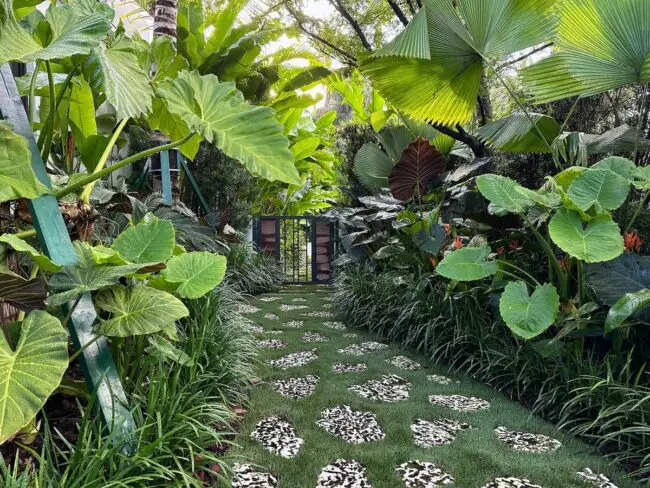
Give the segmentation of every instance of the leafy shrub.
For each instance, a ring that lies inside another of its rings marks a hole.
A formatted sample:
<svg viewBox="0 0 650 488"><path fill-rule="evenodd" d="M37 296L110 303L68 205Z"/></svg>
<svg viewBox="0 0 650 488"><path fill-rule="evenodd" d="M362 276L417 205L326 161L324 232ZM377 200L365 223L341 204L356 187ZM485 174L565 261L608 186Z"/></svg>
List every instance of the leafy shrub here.
<svg viewBox="0 0 650 488"><path fill-rule="evenodd" d="M252 243L246 241L239 244L233 245L228 253L227 257L228 263L227 267L226 282L235 290L243 294L253 295L276 290L282 285L282 271L274 258L258 251Z"/></svg>

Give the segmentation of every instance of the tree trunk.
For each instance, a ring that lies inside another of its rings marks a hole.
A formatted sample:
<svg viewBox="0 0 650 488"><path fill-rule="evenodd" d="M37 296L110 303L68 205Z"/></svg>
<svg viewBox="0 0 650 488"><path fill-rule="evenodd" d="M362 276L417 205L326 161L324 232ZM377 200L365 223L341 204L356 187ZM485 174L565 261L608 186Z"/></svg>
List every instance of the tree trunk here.
<svg viewBox="0 0 650 488"><path fill-rule="evenodd" d="M167 35L175 42L177 38L177 24L178 0L156 0L153 6L154 30L153 32L154 36Z"/></svg>

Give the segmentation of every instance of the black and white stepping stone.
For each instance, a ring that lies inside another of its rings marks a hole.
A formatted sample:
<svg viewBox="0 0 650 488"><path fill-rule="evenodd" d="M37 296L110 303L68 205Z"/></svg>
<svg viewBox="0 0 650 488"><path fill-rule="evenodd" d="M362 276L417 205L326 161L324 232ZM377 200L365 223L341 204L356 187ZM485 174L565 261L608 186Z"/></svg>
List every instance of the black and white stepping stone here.
<svg viewBox="0 0 650 488"><path fill-rule="evenodd" d="M475 412L488 409L490 407L490 403L486 400L474 397L468 397L460 395L429 395L429 399L430 403L450 408L453 410L461 412Z"/></svg>
<svg viewBox="0 0 650 488"><path fill-rule="evenodd" d="M414 442L418 446L424 448L430 448L435 446L449 444L454 441L458 432L471 428L470 424L459 422L454 420L441 418L433 421L429 421L421 419L417 419L411 426Z"/></svg>
<svg viewBox="0 0 650 488"><path fill-rule="evenodd" d="M309 308L307 305L298 305L282 304L279 309L283 312L288 312L298 310L303 310Z"/></svg>
<svg viewBox="0 0 650 488"><path fill-rule="evenodd" d="M285 370L294 367L303 366L317 359L318 357L315 349L311 351L302 351L289 354L279 358L265 361L271 366Z"/></svg>
<svg viewBox="0 0 650 488"><path fill-rule="evenodd" d="M303 314L304 317L314 317L327 318L331 318L335 317L335 314L329 311L314 311L309 313Z"/></svg>
<svg viewBox="0 0 650 488"><path fill-rule="evenodd" d="M255 313L261 310L261 309L252 305L248 304L240 304L238 308L238 312L241 314L250 314Z"/></svg>
<svg viewBox="0 0 650 488"><path fill-rule="evenodd" d="M436 465L430 462L414 460L402 464L396 468L402 479L406 488L436 488L440 486L453 484L455 481L454 477L444 471Z"/></svg>
<svg viewBox="0 0 650 488"><path fill-rule="evenodd" d="M279 296L264 296L259 298L259 300L263 302L273 302L281 299L281 297Z"/></svg>
<svg viewBox="0 0 650 488"><path fill-rule="evenodd" d="M357 356L361 356L373 351L383 350L389 347L385 344L380 343L372 341L356 344L352 344L343 349L339 349L338 352L343 354L347 354Z"/></svg>
<svg viewBox="0 0 650 488"><path fill-rule="evenodd" d="M256 471L252 465L235 463L233 466L232 488L278 488L278 479L269 473Z"/></svg>
<svg viewBox="0 0 650 488"><path fill-rule="evenodd" d="M520 479L512 477L506 478L496 478L490 481L485 485L481 488L542 488L541 486L533 484L530 480L524 479Z"/></svg>
<svg viewBox="0 0 650 488"><path fill-rule="evenodd" d="M328 328L335 330L339 330L344 331L342 330L347 330L346 326L341 322L337 321L326 321L321 324Z"/></svg>
<svg viewBox="0 0 650 488"><path fill-rule="evenodd" d="M302 340L305 342L313 343L318 342L328 342L329 338L326 336L322 334L315 332L305 332L303 336L302 335Z"/></svg>
<svg viewBox="0 0 650 488"><path fill-rule="evenodd" d="M344 332L343 337L350 338L357 338L358 336L358 334L356 333L345 333Z"/></svg>
<svg viewBox="0 0 650 488"><path fill-rule="evenodd" d="M269 313L265 314L264 318L268 320L279 320L279 318L276 314L272 313Z"/></svg>
<svg viewBox="0 0 650 488"><path fill-rule="evenodd" d="M286 328L302 328L304 325L304 321L297 321L293 320L295 321L282 322L281 327Z"/></svg>
<svg viewBox="0 0 650 488"><path fill-rule="evenodd" d="M262 340L258 340L257 343L258 347L268 349L283 349L288 346L288 342L283 340L275 339L266 339Z"/></svg>
<svg viewBox="0 0 650 488"><path fill-rule="evenodd" d="M412 371L421 369L423 365L405 356L395 356L385 361L399 368L404 370L408 370Z"/></svg>
<svg viewBox="0 0 650 488"><path fill-rule="evenodd" d="M298 303L302 303L307 302L307 299L300 297L296 297L291 300L291 302Z"/></svg>
<svg viewBox="0 0 650 488"><path fill-rule="evenodd" d="M584 470L577 473L578 477L583 481L588 484L597 488L618 488L608 477L603 474L596 473L589 468L585 468Z"/></svg>
<svg viewBox="0 0 650 488"><path fill-rule="evenodd" d="M400 377L395 375L384 375L378 380L370 380L363 384L350 386L348 390L358 393L361 396L368 399L389 402L395 402L407 399L409 396L409 391L411 387L411 383Z"/></svg>
<svg viewBox="0 0 650 488"><path fill-rule="evenodd" d="M296 400L307 397L313 394L319 381L319 377L314 375L308 375L304 377L293 377L279 380L272 382L272 387L276 392L285 397Z"/></svg>
<svg viewBox="0 0 650 488"><path fill-rule="evenodd" d="M372 486L365 476L365 467L355 460L348 460L338 459L331 464L325 467L321 472L318 478L317 488L372 488Z"/></svg>
<svg viewBox="0 0 650 488"><path fill-rule="evenodd" d="M375 414L371 412L353 410L349 405L339 405L321 412L321 418L315 423L324 429L330 434L343 439L350 444L358 444L376 441L384 438L385 434L381 427L378 423Z"/></svg>
<svg viewBox="0 0 650 488"><path fill-rule="evenodd" d="M540 434L512 431L503 426L500 426L495 429L495 433L498 438L508 446L513 449L518 451L536 453L545 453L552 452L560 448L562 444L559 440Z"/></svg>
<svg viewBox="0 0 650 488"><path fill-rule="evenodd" d="M297 436L294 427L288 422L278 416L270 416L257 423L250 437L261 443L263 447L269 451L282 457L289 458L295 457L304 443L303 439Z"/></svg>
<svg viewBox="0 0 650 488"><path fill-rule="evenodd" d="M451 379L445 376L433 374L434 375L427 375L427 380L443 385L448 385L452 383Z"/></svg>
<svg viewBox="0 0 650 488"><path fill-rule="evenodd" d="M363 371L367 369L367 365L363 363L354 364L346 363L337 363L332 366L332 370L337 373L355 372L359 372Z"/></svg>

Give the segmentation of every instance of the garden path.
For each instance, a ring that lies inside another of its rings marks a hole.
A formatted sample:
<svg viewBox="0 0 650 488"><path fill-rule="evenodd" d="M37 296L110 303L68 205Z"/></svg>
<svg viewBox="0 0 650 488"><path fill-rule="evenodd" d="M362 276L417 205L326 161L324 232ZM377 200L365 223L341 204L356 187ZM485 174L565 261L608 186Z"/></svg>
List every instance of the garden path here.
<svg viewBox="0 0 650 488"><path fill-rule="evenodd" d="M233 477L233 488L432 488L443 485L459 488L630 488L638 485L623 478L616 468L581 442L565 434L490 387L428 363L424 357L397 346L378 343L364 330L349 331L336 317L328 287L291 287L253 299L240 310L249 316L261 350L260 382L252 389L250 406L237 441L241 448L230 451L239 458Z"/></svg>

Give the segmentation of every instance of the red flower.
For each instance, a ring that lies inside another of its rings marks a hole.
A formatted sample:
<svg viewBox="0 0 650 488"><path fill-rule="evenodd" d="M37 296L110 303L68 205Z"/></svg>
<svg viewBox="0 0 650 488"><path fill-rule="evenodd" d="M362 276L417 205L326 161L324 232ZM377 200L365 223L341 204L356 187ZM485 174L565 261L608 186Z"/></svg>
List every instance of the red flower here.
<svg viewBox="0 0 650 488"><path fill-rule="evenodd" d="M438 263L437 259L435 257L431 257L430 260L431 264L434 269L437 267Z"/></svg>
<svg viewBox="0 0 650 488"><path fill-rule="evenodd" d="M625 249L629 252L635 252L638 254L644 242L639 236L637 232L634 231L632 232L625 233L624 237L624 241Z"/></svg>
<svg viewBox="0 0 650 488"><path fill-rule="evenodd" d="M454 241L453 245L455 249L461 249L463 246L463 244L460 236L456 236L454 240Z"/></svg>
<svg viewBox="0 0 650 488"><path fill-rule="evenodd" d="M520 248L520 244L518 240L511 240L511 241L509 244L509 248L514 251Z"/></svg>
<svg viewBox="0 0 650 488"><path fill-rule="evenodd" d="M505 253L505 247L501 246L496 249L496 252L500 255L506 254Z"/></svg>

